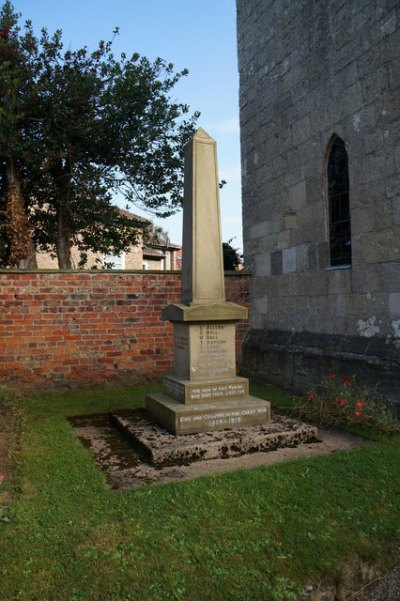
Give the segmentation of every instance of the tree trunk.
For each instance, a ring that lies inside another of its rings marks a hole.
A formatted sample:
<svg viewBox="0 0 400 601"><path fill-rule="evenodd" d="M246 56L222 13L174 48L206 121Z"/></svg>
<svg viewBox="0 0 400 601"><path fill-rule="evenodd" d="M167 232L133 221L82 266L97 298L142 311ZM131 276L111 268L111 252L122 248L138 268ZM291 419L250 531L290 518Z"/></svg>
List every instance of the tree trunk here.
<svg viewBox="0 0 400 601"><path fill-rule="evenodd" d="M61 158L54 161L51 167L50 172L59 198L56 217L57 221L56 239L55 246L59 269L73 269L71 253L72 245L72 233L71 224L73 222L70 205L71 171L72 171L70 158L68 157L64 165Z"/></svg>
<svg viewBox="0 0 400 601"><path fill-rule="evenodd" d="M25 269L36 266L36 255L32 240L29 224L28 216L25 210L24 201L22 192L20 174L13 158L6 159L6 208L4 212L5 230L9 244L9 258L8 262L10 267Z"/></svg>
<svg viewBox="0 0 400 601"><path fill-rule="evenodd" d="M71 233L67 223L66 215L63 209L63 205L61 205L58 210L57 217L57 228L56 251L58 262L59 269L72 269L71 245Z"/></svg>

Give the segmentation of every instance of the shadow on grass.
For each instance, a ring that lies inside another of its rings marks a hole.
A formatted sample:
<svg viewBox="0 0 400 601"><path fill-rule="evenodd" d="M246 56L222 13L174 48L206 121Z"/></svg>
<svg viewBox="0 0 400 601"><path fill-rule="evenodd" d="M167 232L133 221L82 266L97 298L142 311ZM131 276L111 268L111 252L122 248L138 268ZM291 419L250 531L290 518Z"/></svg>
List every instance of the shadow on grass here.
<svg viewBox="0 0 400 601"><path fill-rule="evenodd" d="M155 487L148 486L116 494L109 491L104 476L95 466L92 454L81 446L65 416L109 411L117 408L141 406L145 392L157 390L160 386L144 386L115 390L82 391L38 396L23 401L24 421L16 472L21 491L9 514L10 521L0 523L0 598L4 601L41 599L63 601L93 600L112 601L128 600L241 601L271 600L284 601L294 600L307 584L319 582L330 584L340 596L350 581L353 588L363 580L360 561L375 571L394 564L399 558L393 551L400 541L400 480L399 476L400 448L398 437L353 451L272 466L239 471ZM256 387L253 393L285 407L288 396ZM346 573L354 565L351 578Z"/></svg>

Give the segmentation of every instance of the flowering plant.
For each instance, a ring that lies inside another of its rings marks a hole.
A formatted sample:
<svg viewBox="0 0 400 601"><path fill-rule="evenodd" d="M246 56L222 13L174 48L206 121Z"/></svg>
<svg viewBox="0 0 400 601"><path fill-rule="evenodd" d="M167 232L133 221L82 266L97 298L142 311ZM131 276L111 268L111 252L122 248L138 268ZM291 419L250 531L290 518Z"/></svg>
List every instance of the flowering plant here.
<svg viewBox="0 0 400 601"><path fill-rule="evenodd" d="M295 401L294 408L294 413L298 416L315 421L323 426L344 424L351 425L360 425L376 427L382 431L400 432L400 422L396 420L386 403L379 400L379 395L367 391L357 383L355 377L340 376L332 372L318 385L310 387L304 398Z"/></svg>

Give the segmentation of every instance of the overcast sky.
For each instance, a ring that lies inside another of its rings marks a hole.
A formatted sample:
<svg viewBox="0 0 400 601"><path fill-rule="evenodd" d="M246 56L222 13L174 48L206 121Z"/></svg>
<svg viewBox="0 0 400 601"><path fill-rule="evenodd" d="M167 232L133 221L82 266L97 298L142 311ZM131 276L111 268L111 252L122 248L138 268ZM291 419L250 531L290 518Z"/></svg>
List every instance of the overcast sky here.
<svg viewBox="0 0 400 601"><path fill-rule="evenodd" d="M189 68L189 75L174 88L175 98L202 113L197 125L203 127L218 143L219 178L229 181L221 192L222 234L224 241L235 237L233 245L242 248L240 184L240 159L238 113L238 76L237 72L235 0L114 0L69 0L65 3L52 0L14 0L14 8L23 15L21 20L31 19L37 32L45 25L51 33L57 29L62 29L65 47L77 48L85 45L94 50L99 40L112 38L112 29L118 26L121 32L114 46L116 53L124 51L128 54L135 52L153 59L159 56L174 64L176 69ZM181 243L181 214L166 220L155 220L169 232L171 241Z"/></svg>

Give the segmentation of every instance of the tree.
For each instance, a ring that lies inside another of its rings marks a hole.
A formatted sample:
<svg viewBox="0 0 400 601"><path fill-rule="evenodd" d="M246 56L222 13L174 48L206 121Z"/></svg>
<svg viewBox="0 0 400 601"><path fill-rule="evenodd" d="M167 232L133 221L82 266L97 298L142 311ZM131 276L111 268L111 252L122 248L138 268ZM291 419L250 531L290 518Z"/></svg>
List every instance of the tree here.
<svg viewBox="0 0 400 601"><path fill-rule="evenodd" d="M238 249L233 248L231 244L233 240L233 237L226 242L223 242L223 255L224 271L233 271L237 270L242 261L238 253Z"/></svg>
<svg viewBox="0 0 400 601"><path fill-rule="evenodd" d="M181 77L187 75L186 69L176 74L172 65L159 58L153 62L136 54L129 58L124 53L117 60L112 53L112 42L100 42L96 51L90 53L86 47L73 51L64 51L61 30L50 36L44 28L39 39L34 36L32 25L28 20L23 34L17 29L15 17L11 34L18 43L18 59L26 79L17 78L16 96L23 101L23 117L14 124L19 141L18 161L21 165L22 186L30 216L35 245L44 250L55 250L60 268L71 268L71 246L78 246L84 261L86 251L119 253L137 240L137 233L143 222L134 220L111 204L115 194L125 199L128 207L132 202L160 216L168 216L177 210L181 203L183 179L183 147L193 133L198 112L189 117L189 106L172 101L169 94ZM8 141L0 136L0 157L8 153ZM2 98L1 110L10 115L10 108ZM2 12L12 10L10 3L6 1Z"/></svg>
<svg viewBox="0 0 400 601"><path fill-rule="evenodd" d="M3 217L2 238L0 246L0 260L10 266L23 268L29 266L30 258L34 257L33 247L28 219L23 196L19 161L21 149L21 131L24 119L24 105L27 99L18 93L23 83L28 77L27 66L21 58L21 51L16 28L16 17L10 4L6 3L3 7L0 16L0 163L0 210Z"/></svg>

